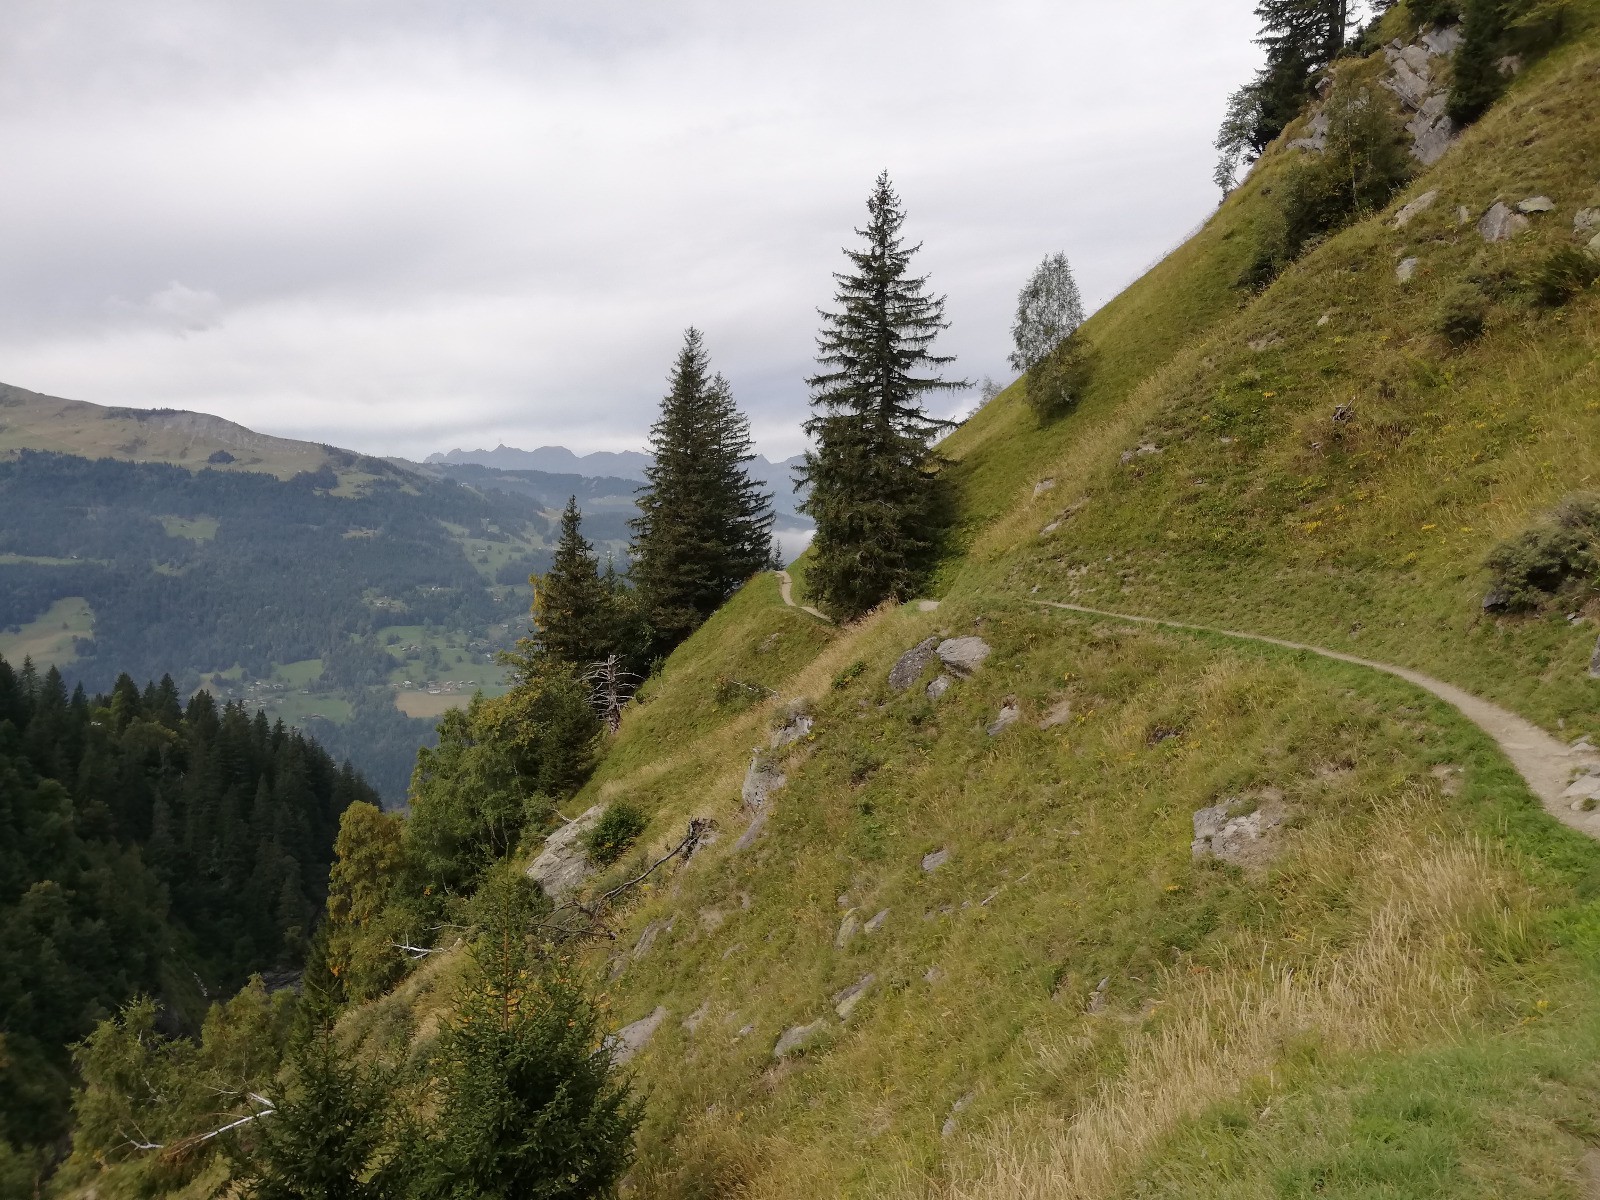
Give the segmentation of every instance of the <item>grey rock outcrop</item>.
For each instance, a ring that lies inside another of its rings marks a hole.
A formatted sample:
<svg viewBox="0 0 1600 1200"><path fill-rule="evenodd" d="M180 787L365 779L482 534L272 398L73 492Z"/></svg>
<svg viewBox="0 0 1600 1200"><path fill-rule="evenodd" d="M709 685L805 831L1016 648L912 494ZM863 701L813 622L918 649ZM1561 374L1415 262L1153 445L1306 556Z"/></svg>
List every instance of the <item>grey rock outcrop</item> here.
<svg viewBox="0 0 1600 1200"><path fill-rule="evenodd" d="M1423 193L1412 200L1398 210L1393 220L1395 228L1404 228L1416 217L1430 208L1438 198L1439 192L1436 188Z"/></svg>
<svg viewBox="0 0 1600 1200"><path fill-rule="evenodd" d="M701 1003L693 1013L683 1019L682 1026L692 1037L701 1025L709 1015L712 1007L710 1001L706 1000Z"/></svg>
<svg viewBox="0 0 1600 1200"><path fill-rule="evenodd" d="M1036 483L1033 490L1033 497L1036 498L1047 493L1055 488L1056 482L1054 478L1045 478Z"/></svg>
<svg viewBox="0 0 1600 1200"><path fill-rule="evenodd" d="M758 812L734 844L733 851L737 853L747 850L763 832L770 812L769 808L763 808Z"/></svg>
<svg viewBox="0 0 1600 1200"><path fill-rule="evenodd" d="M1589 665L1588 672L1589 677L1595 679L1600 679L1600 640L1597 640Z"/></svg>
<svg viewBox="0 0 1600 1200"><path fill-rule="evenodd" d="M1530 224L1528 217L1514 211L1503 202L1497 201L1484 215L1478 223L1477 230L1485 242L1492 243L1507 241L1529 228Z"/></svg>
<svg viewBox="0 0 1600 1200"><path fill-rule="evenodd" d="M785 1058L801 1049L827 1028L827 1022L820 1019L806 1025L792 1027L781 1035L774 1047L773 1057L779 1059Z"/></svg>
<svg viewBox="0 0 1600 1200"><path fill-rule="evenodd" d="M587 810L577 818L548 836L542 851L526 871L528 877L536 881L550 898L557 903L581 886L595 871L583 843L583 837L598 821L605 811L605 806L597 805Z"/></svg>
<svg viewBox="0 0 1600 1200"><path fill-rule="evenodd" d="M958 677L966 677L976 673L993 650L981 637L969 636L944 641L938 644L936 653L941 662Z"/></svg>
<svg viewBox="0 0 1600 1200"><path fill-rule="evenodd" d="M1427 98L1416 113L1405 125L1413 140L1411 154L1424 165L1431 165L1440 160L1461 132L1447 113L1448 95L1441 90Z"/></svg>
<svg viewBox="0 0 1600 1200"><path fill-rule="evenodd" d="M753 757L741 789L742 800L746 808L757 811L763 808L773 792L785 786L787 780L779 765L768 761L758 750Z"/></svg>
<svg viewBox="0 0 1600 1200"><path fill-rule="evenodd" d="M661 935L671 931L674 923L671 918L650 922L642 932L632 952L632 957L636 960L641 959L647 955Z"/></svg>
<svg viewBox="0 0 1600 1200"><path fill-rule="evenodd" d="M886 920L891 910L886 908L878 912L863 925L863 931L869 935L877 933Z"/></svg>
<svg viewBox="0 0 1600 1200"><path fill-rule="evenodd" d="M1583 238L1600 228L1600 208L1591 207L1579 210L1574 218L1574 236Z"/></svg>
<svg viewBox="0 0 1600 1200"><path fill-rule="evenodd" d="M1259 866L1270 858L1275 847L1275 833L1289 816L1279 792L1270 788L1250 813L1230 817L1229 812L1237 802L1230 800L1197 811L1193 817L1194 840L1190 849L1195 860L1211 857L1242 867Z"/></svg>
<svg viewBox="0 0 1600 1200"><path fill-rule="evenodd" d="M954 1102L950 1111L941 1127L941 1137L947 1138L953 1135L958 1127L958 1116L970 1105L974 1098L974 1093L968 1092Z"/></svg>
<svg viewBox="0 0 1600 1200"><path fill-rule="evenodd" d="M901 656L889 673L888 682L891 689L896 692L904 692L916 683L929 663L933 660L938 642L938 638L929 638L921 642Z"/></svg>
<svg viewBox="0 0 1600 1200"><path fill-rule="evenodd" d="M1413 114L1405 126L1412 139L1411 155L1424 165L1431 165L1443 156L1460 132L1447 114L1448 88L1441 83L1434 59L1452 56L1460 43L1459 34L1453 29L1427 32L1416 44L1404 45L1397 39L1383 50L1390 69L1382 83L1399 98L1403 106Z"/></svg>
<svg viewBox="0 0 1600 1200"><path fill-rule="evenodd" d="M939 700L955 682L955 678L948 674L941 674L929 683L925 693L931 700Z"/></svg>
<svg viewBox="0 0 1600 1200"><path fill-rule="evenodd" d="M1408 283L1415 275L1420 263L1420 259L1414 256L1403 259L1396 268L1396 277L1398 282L1402 284Z"/></svg>
<svg viewBox="0 0 1600 1200"><path fill-rule="evenodd" d="M833 999L836 1013L841 1021L847 1020L858 1004L875 982L876 974L868 973L855 983L834 995Z"/></svg>
<svg viewBox="0 0 1600 1200"><path fill-rule="evenodd" d="M790 711L781 725L773 731L770 740L771 749L780 749L802 740L811 734L815 724L813 716L803 712Z"/></svg>
<svg viewBox="0 0 1600 1200"><path fill-rule="evenodd" d="M1523 199L1517 203L1516 208L1518 212L1527 215L1534 215L1547 213L1555 211L1556 206L1553 200L1548 196L1540 195Z"/></svg>
<svg viewBox="0 0 1600 1200"><path fill-rule="evenodd" d="M948 861L950 854L948 849L942 848L924 856L921 862L921 870L930 873L940 868Z"/></svg>
<svg viewBox="0 0 1600 1200"><path fill-rule="evenodd" d="M1290 148L1320 153L1325 150L1330 126L1330 119L1325 111L1317 111L1309 122L1306 136L1293 140L1288 144Z"/></svg>
<svg viewBox="0 0 1600 1200"><path fill-rule="evenodd" d="M651 1014L620 1029L606 1040L613 1062L619 1065L627 1063L647 1044L667 1017L668 1011L663 1007L657 1007Z"/></svg>

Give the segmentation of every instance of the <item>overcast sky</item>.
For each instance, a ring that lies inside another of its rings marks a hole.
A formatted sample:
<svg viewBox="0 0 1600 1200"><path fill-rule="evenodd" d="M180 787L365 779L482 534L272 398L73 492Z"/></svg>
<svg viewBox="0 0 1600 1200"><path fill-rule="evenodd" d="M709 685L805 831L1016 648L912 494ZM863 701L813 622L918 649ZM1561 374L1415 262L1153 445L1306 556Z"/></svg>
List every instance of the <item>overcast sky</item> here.
<svg viewBox="0 0 1600 1200"><path fill-rule="evenodd" d="M699 325L771 457L797 452L817 320L876 173L887 167L909 210L907 235L926 244L916 263L949 298L945 348L962 376L1004 378L1015 292L1044 253L1065 250L1091 308L1104 302L1189 232L1216 204L1211 143L1226 97L1255 67L1253 0L801 0L786 5L720 0L3 0L0 32L0 382L97 403L206 410L271 433L414 457L457 446L564 444L579 451L641 447L684 326Z"/></svg>

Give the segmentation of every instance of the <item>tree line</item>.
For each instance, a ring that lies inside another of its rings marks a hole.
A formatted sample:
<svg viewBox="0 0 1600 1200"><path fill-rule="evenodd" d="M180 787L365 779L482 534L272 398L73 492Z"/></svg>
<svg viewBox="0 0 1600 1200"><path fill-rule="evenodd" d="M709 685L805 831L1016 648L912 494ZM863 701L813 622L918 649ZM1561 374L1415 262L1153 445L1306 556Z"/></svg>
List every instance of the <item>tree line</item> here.
<svg viewBox="0 0 1600 1200"><path fill-rule="evenodd" d="M133 1194L152 1195L184 1185L223 1153L246 1194L259 1197L587 1197L609 1194L629 1164L641 1104L612 1058L602 1014L577 956L594 915L569 903L556 909L522 870L588 777L637 681L649 673L755 573L773 564L771 501L745 467L753 458L749 428L697 329L687 330L649 438L653 459L621 568L585 539L576 496L567 503L549 570L534 576L531 631L505 659L514 676L510 691L444 716L435 746L418 752L405 814L359 799L341 813L322 918L307 953L301 997L270 995L257 983L211 1011L199 1040L161 1037L154 1006L137 1001L105 1021L78 1048L77 1134L65 1174L80 1183L113 1169ZM832 309L823 312L803 474L818 532L807 570L812 597L843 619L917 592L938 555L949 499L936 439L954 423L927 413L928 397L967 386L942 374L951 359L935 351L945 304L910 267L918 247L903 239L904 211L886 175L876 181ZM1082 353L1062 354L1084 316L1065 256L1049 256L1019 297L1016 361L1041 420L1051 420L1076 402ZM408 1026L352 1040L337 1025L342 1010L381 998L426 961L460 944L466 967L449 986L453 1021L417 1045ZM595 862L613 862L643 830L640 815L618 804L585 840ZM598 903L622 902L625 882Z"/></svg>
<svg viewBox="0 0 1600 1200"><path fill-rule="evenodd" d="M160 1026L172 1034L196 1024L209 994L233 992L251 972L296 969L304 958L321 908L340 814L352 803L377 799L361 778L300 733L199 692L184 703L170 676L140 689L124 674L107 694L69 693L58 670L38 673L28 661L17 671L0 658L0 1179L33 1175L38 1155L67 1129L71 1045L138 993L161 996Z"/></svg>

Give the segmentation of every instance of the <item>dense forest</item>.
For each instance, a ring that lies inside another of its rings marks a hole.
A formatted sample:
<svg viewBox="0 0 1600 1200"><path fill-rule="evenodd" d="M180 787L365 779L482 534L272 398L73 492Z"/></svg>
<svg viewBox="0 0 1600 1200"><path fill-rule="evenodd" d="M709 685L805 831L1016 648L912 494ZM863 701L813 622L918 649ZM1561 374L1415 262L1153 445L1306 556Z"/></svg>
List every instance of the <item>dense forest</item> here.
<svg viewBox="0 0 1600 1200"><path fill-rule="evenodd" d="M314 741L234 702L220 706L203 690L184 703L170 676L141 688L123 674L106 695L88 696L81 686L69 693L60 672L13 668L0 658L0 1128L0 1154L48 1144L65 1132L69 1108L69 1047L137 994L160 997L160 1025L168 1034L196 1030L208 999L237 989L252 972L298 969L322 905L340 816L352 802L375 802L376 794L348 764L341 766Z"/></svg>
<svg viewBox="0 0 1600 1200"><path fill-rule="evenodd" d="M298 685L350 705L348 717L317 722L317 733L354 759L391 802L400 802L416 748L430 739L433 721L407 717L393 707L393 675L400 664L377 635L388 626L424 627L465 642L487 640L490 627L521 622L529 574L549 565L540 541L549 527L540 498L405 475L379 477L356 496L337 495L333 472L305 473L285 483L270 476L25 452L0 464L0 630L21 628L64 598L81 597L93 611L93 637L79 637L67 677L93 691L109 688L120 670L141 678L171 672L181 693L230 685L210 676L231 671L240 684L269 677L281 665L320 659L321 673ZM497 549L493 563L468 558L468 542Z"/></svg>

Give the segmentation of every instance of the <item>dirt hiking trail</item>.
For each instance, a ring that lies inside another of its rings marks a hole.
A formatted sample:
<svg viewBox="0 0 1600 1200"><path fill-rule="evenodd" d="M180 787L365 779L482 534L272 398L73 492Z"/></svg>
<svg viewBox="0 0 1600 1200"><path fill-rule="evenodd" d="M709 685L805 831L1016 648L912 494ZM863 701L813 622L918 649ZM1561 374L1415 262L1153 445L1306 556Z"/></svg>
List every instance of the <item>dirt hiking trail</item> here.
<svg viewBox="0 0 1600 1200"><path fill-rule="evenodd" d="M1212 634L1306 652L1393 675L1427 691L1450 704L1491 737L1506 754L1551 817L1600 841L1600 810L1582 811L1566 793L1576 774L1600 772L1600 754L1583 746L1569 746L1520 716L1450 684L1414 670L1319 647L1278 638L1168 620L1110 612L1062 602L1033 601L1040 606L1128 622Z"/></svg>
<svg viewBox="0 0 1600 1200"><path fill-rule="evenodd" d="M780 569L775 572L777 577L783 602L788 607L796 608L808 614L831 624L833 620L814 607L796 604L792 595L793 580L788 570Z"/></svg>

